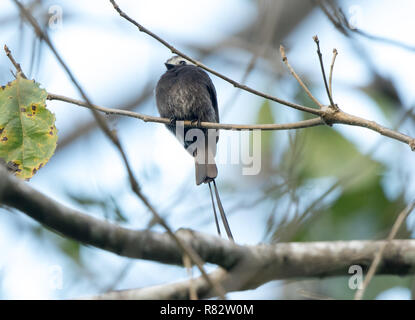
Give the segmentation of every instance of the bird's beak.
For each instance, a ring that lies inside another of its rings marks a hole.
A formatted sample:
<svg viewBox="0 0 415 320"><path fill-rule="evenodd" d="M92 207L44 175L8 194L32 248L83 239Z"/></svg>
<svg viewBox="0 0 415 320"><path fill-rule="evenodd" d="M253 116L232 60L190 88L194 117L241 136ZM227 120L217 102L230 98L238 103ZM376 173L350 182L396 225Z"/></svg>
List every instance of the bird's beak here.
<svg viewBox="0 0 415 320"><path fill-rule="evenodd" d="M165 63L166 68L169 70L173 68L175 66L173 64Z"/></svg>

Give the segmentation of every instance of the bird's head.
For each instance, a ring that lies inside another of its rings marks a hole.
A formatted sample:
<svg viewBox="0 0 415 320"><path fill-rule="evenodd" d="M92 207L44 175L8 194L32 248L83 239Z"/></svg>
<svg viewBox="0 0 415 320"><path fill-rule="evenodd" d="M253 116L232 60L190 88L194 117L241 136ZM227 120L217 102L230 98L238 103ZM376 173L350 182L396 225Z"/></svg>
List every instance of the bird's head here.
<svg viewBox="0 0 415 320"><path fill-rule="evenodd" d="M178 56L176 55L167 60L165 63L166 68L169 70L176 66L187 65L194 65L193 63L186 59L180 56Z"/></svg>

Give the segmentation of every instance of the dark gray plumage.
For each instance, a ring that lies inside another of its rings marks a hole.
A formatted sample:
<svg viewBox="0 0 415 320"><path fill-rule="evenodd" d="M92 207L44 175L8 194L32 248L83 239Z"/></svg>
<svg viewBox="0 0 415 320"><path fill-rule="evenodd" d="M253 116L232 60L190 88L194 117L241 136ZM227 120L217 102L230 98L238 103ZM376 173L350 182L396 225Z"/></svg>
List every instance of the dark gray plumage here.
<svg viewBox="0 0 415 320"><path fill-rule="evenodd" d="M219 122L218 106L215 88L210 78L206 72L180 56L174 56L165 63L167 70L158 81L156 89L156 97L157 107L161 116L170 119L171 123L166 127L174 134L176 134L176 120L187 120L201 122ZM228 238L233 241L233 237L222 205L220 199L218 190L215 181L218 173L214 158L216 154L216 144L218 140L217 130L214 131L215 135L211 135L207 129L201 128L199 132L204 139L205 143L201 145L195 135L192 141L187 141L184 139L191 128L184 128L184 136L177 137L184 142L184 147L195 157L195 166L196 184L207 183L209 187L217 230L220 236L220 229L216 213L211 183L212 181L218 207ZM197 150L191 150L188 147L193 145L197 145ZM200 150L205 151L198 154L196 154Z"/></svg>
<svg viewBox="0 0 415 320"><path fill-rule="evenodd" d="M161 116L172 120L172 124L166 126L174 135L176 132L176 127L173 123L177 120L188 120L200 122L219 122L218 106L215 88L209 76L205 71L186 60L178 56L174 56L166 62L167 71L163 74L158 83L156 89L156 100L158 109ZM216 144L217 140L208 144L208 131L205 129L198 129L203 131L205 138L205 159L201 160L197 160L196 154L192 154L195 158L195 164L196 184L206 183L217 177L217 167L214 161L214 157L216 154ZM196 141L196 137L191 141L184 141L184 146L187 148ZM184 136L188 131L192 128L184 128ZM213 156L208 160L208 155L210 152Z"/></svg>

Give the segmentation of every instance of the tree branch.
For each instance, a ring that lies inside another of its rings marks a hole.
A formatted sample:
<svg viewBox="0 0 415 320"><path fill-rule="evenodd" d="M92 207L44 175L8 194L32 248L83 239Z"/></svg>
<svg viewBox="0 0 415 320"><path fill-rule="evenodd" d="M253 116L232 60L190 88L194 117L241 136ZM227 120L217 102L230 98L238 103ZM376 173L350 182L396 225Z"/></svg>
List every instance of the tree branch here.
<svg viewBox="0 0 415 320"><path fill-rule="evenodd" d="M326 124L331 125L337 123L353 125L368 128L390 138L392 138L410 145L412 151L415 151L415 139L406 135L400 133L384 127L374 122L358 117L347 114L340 110L337 105L334 104L330 95L329 97L332 108L323 108L317 109L304 106L289 102L253 89L223 75L215 70L211 69L180 51L174 47L169 43L137 22L122 11L114 0L109 0L119 15L137 27L140 31L145 33L159 42L169 49L173 53L183 57L203 69L230 83L236 87L262 97L269 100L274 101L298 110L320 116ZM322 67L325 85L329 95L330 93L325 75L323 65Z"/></svg>
<svg viewBox="0 0 415 320"><path fill-rule="evenodd" d="M306 93L315 104L321 109L323 106L312 94L311 92L301 79L297 74L290 64L289 65L288 59L286 55L284 46L280 45L280 54L282 58L282 60L285 64L292 75L297 81Z"/></svg>
<svg viewBox="0 0 415 320"><path fill-rule="evenodd" d="M380 264L385 250L387 245L394 239L401 226L404 222L408 216L413 210L415 207L415 202L410 203L398 216L386 240L379 250L376 254L370 267L363 283L362 288L357 290L354 299L356 300L360 300L362 299L367 288L371 280L375 274Z"/></svg>
<svg viewBox="0 0 415 320"><path fill-rule="evenodd" d="M333 110L324 106L321 110L325 113L321 118L314 118L293 123L281 124L266 124L250 125L228 124L204 122L200 122L200 127L229 130L248 130L252 129L271 130L281 130L298 129L316 126L326 124L330 125L337 124L343 124L363 127L379 133L385 136L402 142L409 145L414 152L415 148L415 139L411 137L394 130L384 127L373 121L368 120L346 113L340 110ZM146 115L126 110L107 108L95 105L90 105L81 101L67 97L49 93L48 100L58 100L70 103L76 105L96 110L104 113L131 117L139 119L145 122L151 122L169 124L169 119ZM197 125L188 121L184 121L184 125L190 127L194 127Z"/></svg>
<svg viewBox="0 0 415 320"><path fill-rule="evenodd" d="M82 137L84 137L97 128L98 126L97 122L92 118L92 119L86 121L79 124L64 136L60 138L57 148L56 152L62 151L64 149L75 141ZM131 110L140 107L153 93L154 89L154 85L151 83L147 83L136 96L129 99L122 105L121 110ZM87 107L87 105L84 106Z"/></svg>
<svg viewBox="0 0 415 320"><path fill-rule="evenodd" d="M348 269L353 265L359 265L364 270L369 269L371 262L381 248L385 246L382 261L377 270L377 275L411 275L415 270L415 240L370 241L356 240L354 241L339 241L296 243L281 243L273 245L267 245L257 246L257 251L264 250L259 256L264 259L263 263L255 267L235 268L231 270L217 269L209 274L211 278L221 283L227 292L249 290L254 289L272 280L282 280L300 278L319 278L333 276L351 276ZM190 280L183 281L144 288L115 291L90 297L86 299L114 299L118 300L139 299L189 299L189 290ZM215 297L213 293L200 277L192 280L192 284L200 299ZM241 278L250 280L241 283ZM264 255L267 250L269 255Z"/></svg>
<svg viewBox="0 0 415 320"><path fill-rule="evenodd" d="M22 70L21 65L18 63L16 61L12 55L11 52L7 46L8 45L4 45L4 49L6 53L7 56L15 68L17 73L20 73L23 78L26 79L28 79Z"/></svg>
<svg viewBox="0 0 415 320"><path fill-rule="evenodd" d="M385 241L334 241L322 242L263 244L251 246L242 246L221 238L188 230L181 230L176 233L177 238L190 247L206 262L218 265L227 270L218 279L216 271L210 280L219 281L226 292L253 289L272 280L305 277L347 276L350 265L360 265L364 271L368 269L377 252L385 245ZM150 260L168 264L182 265L182 250L168 233L158 233L147 230L131 230L87 215L62 205L32 188L26 183L8 174L4 167L0 165L0 203L16 208L56 232L76 240L126 257ZM391 240L385 247L377 274L407 275L415 272L415 240ZM194 278L195 289L200 298L218 295L203 280ZM170 298L188 296L188 285L184 293L169 291ZM149 290L160 294L160 298L166 298L157 290Z"/></svg>
<svg viewBox="0 0 415 320"><path fill-rule="evenodd" d="M138 231L125 228L93 217L65 206L36 190L26 183L9 174L4 166L0 164L0 203L18 209L48 228L64 236L126 257L156 261L169 264L182 265L182 258L183 252L174 240L166 233L157 233L146 230ZM219 265L225 268L231 268L241 256L237 251L246 251L243 246L238 246L227 240L214 236L200 234L187 230L182 230L175 235L188 246L201 253L201 257L204 261Z"/></svg>
<svg viewBox="0 0 415 320"><path fill-rule="evenodd" d="M371 40L381 42L414 52L415 50L415 46L393 39L380 36L374 35L355 27L350 24L348 19L342 9L338 6L332 1L326 1L325 3L321 0L317 0L317 3L323 12L333 25L337 29L343 34L348 37L350 37L351 33L355 33L361 36ZM331 13L328 8L328 7L330 7Z"/></svg>
<svg viewBox="0 0 415 320"><path fill-rule="evenodd" d="M335 108L335 104L332 98L331 94L327 80L324 65L322 55L320 48L319 40L317 35L313 36L313 39L316 44L317 48L317 52L319 59L323 80L330 103L330 107Z"/></svg>
<svg viewBox="0 0 415 320"><path fill-rule="evenodd" d="M333 51L333 55L332 60L330 67L329 80L329 88L330 96L334 96L332 94L332 80L334 65L336 58L338 54L337 48L336 50L334 47Z"/></svg>
<svg viewBox="0 0 415 320"><path fill-rule="evenodd" d="M297 129L321 125L325 124L321 118L313 118L315 119L304 120L293 123L281 124L263 124L249 125L229 124L206 122L201 122L200 125L188 120L184 121L184 126L189 127L197 127L230 130L250 130L254 129L269 130L282 130ZM127 110L108 108L96 105L89 105L82 101L56 94L48 93L47 100L57 100L92 109L108 114L124 116L135 118L147 122L152 122L166 124L170 124L171 120L167 118L163 118L159 117L146 115Z"/></svg>
<svg viewBox="0 0 415 320"><path fill-rule="evenodd" d="M214 70L209 68L200 62L194 59L180 51L174 47L166 41L143 26L130 17L125 13L121 10L114 0L110 0L110 1L114 8L119 14L122 17L137 27L141 32L145 33L159 42L169 49L173 53L179 55L195 64L197 66L222 79L236 87L251 93L258 96L265 98L298 110L310 113L316 115L322 115L321 111L317 109L304 106L286 101L251 88L236 81Z"/></svg>
<svg viewBox="0 0 415 320"><path fill-rule="evenodd" d="M195 265L196 265L209 284L213 287L220 297L224 299L225 296L220 284L213 282L208 276L203 267L204 261L193 251L191 247L184 243L174 234L169 226L159 214L147 198L142 192L138 182L132 170L125 151L117 135L111 130L103 117L95 110L91 109L95 119L102 131L113 144L121 155L126 170L128 174L131 188L136 195L144 204L153 215L157 222L166 230L168 234L176 243L181 249L183 253L187 254ZM92 106L92 103L85 91L77 80L68 66L63 60L46 33L41 28L36 20L28 10L17 0L13 0L19 9L20 12L31 25L36 33L48 46L79 92L82 97L89 106Z"/></svg>

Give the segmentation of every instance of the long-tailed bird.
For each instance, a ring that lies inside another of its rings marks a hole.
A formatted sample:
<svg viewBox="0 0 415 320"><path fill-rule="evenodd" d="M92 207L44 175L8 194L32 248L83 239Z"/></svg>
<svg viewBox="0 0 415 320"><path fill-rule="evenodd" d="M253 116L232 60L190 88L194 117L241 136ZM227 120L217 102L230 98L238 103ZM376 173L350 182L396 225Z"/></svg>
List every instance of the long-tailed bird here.
<svg viewBox="0 0 415 320"><path fill-rule="evenodd" d="M215 182L218 172L214 158L216 154L216 146L218 139L218 131L214 129L198 128L192 128L186 127L181 131L176 129L176 121L185 120L189 120L200 125L201 122L219 122L219 117L216 91L212 81L206 72L189 61L179 56L174 56L165 62L167 70L161 77L156 86L156 97L157 107L161 117L170 118L170 123L166 126L183 144L186 149L195 159L195 172L197 185L204 183L208 183L218 233L221 234L216 212L211 183L213 183L216 199L222 220L224 226L229 239L234 240L222 205L220 199L217 187Z"/></svg>

